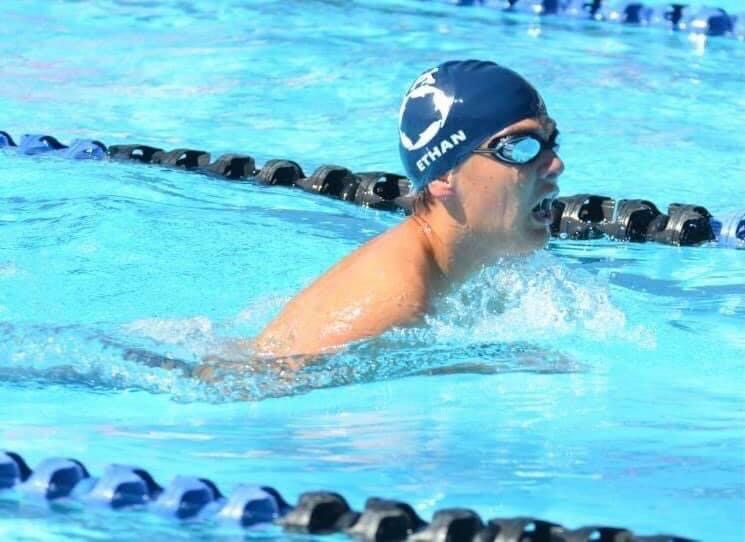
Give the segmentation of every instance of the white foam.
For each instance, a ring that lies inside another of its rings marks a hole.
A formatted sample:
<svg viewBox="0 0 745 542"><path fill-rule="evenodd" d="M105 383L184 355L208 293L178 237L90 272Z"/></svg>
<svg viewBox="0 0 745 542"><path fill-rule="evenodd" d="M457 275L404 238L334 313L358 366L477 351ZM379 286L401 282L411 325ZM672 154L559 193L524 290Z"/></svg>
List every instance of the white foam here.
<svg viewBox="0 0 745 542"><path fill-rule="evenodd" d="M629 325L625 314L611 299L609 286L605 281L575 266L568 266L556 257L544 252L528 258L503 261L483 271L437 303L435 313L426 319L436 338L457 339L469 342L497 341L501 342L526 341L530 342L553 341L558 337L572 335L587 341L601 342L610 339L618 339L646 345L654 344L654 336L642 327Z"/></svg>

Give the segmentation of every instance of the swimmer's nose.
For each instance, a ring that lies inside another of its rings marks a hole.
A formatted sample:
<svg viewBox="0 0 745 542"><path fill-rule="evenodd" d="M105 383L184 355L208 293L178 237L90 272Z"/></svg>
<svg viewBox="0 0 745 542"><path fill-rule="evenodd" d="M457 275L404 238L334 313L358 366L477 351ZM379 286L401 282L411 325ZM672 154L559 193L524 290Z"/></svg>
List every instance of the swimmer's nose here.
<svg viewBox="0 0 745 542"><path fill-rule="evenodd" d="M564 170L564 163L560 157L555 152L551 151L550 155L550 159L548 159L543 163L538 171L540 178L554 180L562 174Z"/></svg>

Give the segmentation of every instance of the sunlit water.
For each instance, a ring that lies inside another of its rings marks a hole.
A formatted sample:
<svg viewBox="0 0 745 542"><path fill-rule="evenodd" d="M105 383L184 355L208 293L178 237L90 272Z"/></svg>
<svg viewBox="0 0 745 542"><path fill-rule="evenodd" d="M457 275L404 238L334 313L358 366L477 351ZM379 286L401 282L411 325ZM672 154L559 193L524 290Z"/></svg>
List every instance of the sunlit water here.
<svg viewBox="0 0 745 542"><path fill-rule="evenodd" d="M484 517L530 514L573 526L591 523L619 524L647 534L664 531L709 540L743 539L745 251L554 240L548 250L530 258L501 261L440 302L420 328L393 330L376 341L356 344L295 375L259 369L208 383L187 376L211 353L233 338L254 336L294 293L352 249L401 220L401 216L360 208L293 190L237 183L161 168L118 163L76 163L0 152L0 446L20 452L33 464L50 455L77 457L98 473L107 462L138 463L165 484L176 474L209 476L226 491L239 482L272 483L292 501L305 489L339 490L358 508L370 494L406 499L425 517L446 506L472 507ZM540 24L482 8L465 9L432 2L220 2L46 2L3 3L0 15L0 129L126 143L250 153L258 159L292 157L309 172L322 163L398 171L396 122L400 95L423 68L451 58L486 57L518 69L540 88L563 133L563 194L582 192L651 199L663 207L674 201L703 204L717 215L742 208L745 157L743 43L729 39L695 41L657 29L634 29L561 20ZM28 539L231 538L238 532L212 525L185 527L143 514L76 511L52 514L7 494L0 502L0 534ZM338 288L366 288L353 281Z"/></svg>

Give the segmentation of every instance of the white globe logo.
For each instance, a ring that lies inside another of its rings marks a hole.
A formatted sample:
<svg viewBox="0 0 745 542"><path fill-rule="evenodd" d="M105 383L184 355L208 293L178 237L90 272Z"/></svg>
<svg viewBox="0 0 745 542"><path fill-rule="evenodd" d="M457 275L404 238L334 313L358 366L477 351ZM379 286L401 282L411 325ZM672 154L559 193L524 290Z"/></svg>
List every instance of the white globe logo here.
<svg viewBox="0 0 745 542"><path fill-rule="evenodd" d="M431 123L417 136L416 141L412 141L410 137L399 128L401 143L409 151L420 149L429 143L437 134L444 125L449 114L454 98L448 96L440 89L434 86L435 81L433 76L436 71L436 69L422 75L417 79L402 103L399 116L399 127L401 126L401 120L410 99L419 99L427 96L431 96L431 100L435 111L440 117Z"/></svg>

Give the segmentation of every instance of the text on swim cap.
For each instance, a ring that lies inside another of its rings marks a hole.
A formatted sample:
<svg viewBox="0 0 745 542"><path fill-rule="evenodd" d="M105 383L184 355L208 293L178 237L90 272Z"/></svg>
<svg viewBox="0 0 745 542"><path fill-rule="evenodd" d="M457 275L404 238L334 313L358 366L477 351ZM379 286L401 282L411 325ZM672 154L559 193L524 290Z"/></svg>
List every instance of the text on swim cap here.
<svg viewBox="0 0 745 542"><path fill-rule="evenodd" d="M424 170L450 150L467 139L466 133L462 130L458 130L447 138L443 139L439 143L432 147L428 147L426 151L416 163L417 167L420 172L424 172Z"/></svg>

